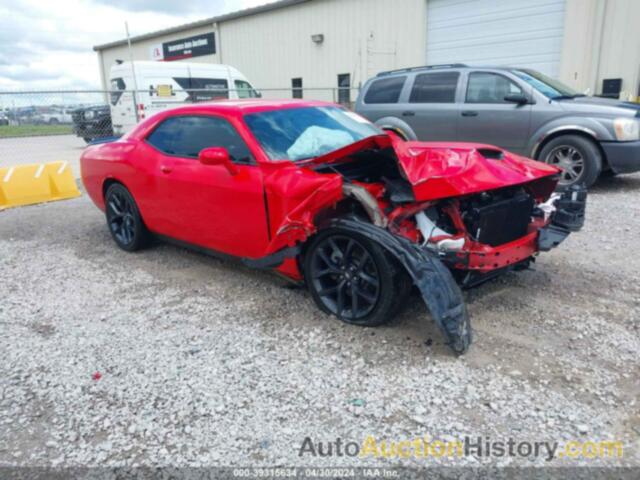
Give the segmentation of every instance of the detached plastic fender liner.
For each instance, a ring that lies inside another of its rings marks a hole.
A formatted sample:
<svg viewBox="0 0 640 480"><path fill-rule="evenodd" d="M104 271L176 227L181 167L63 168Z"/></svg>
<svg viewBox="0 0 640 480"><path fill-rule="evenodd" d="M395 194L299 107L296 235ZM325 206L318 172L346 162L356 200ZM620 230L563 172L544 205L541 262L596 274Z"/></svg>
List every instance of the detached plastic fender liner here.
<svg viewBox="0 0 640 480"><path fill-rule="evenodd" d="M446 267L436 256L405 239L394 235L384 229L368 223L356 220L340 218L332 220L325 226L345 229L364 236L381 245L390 254L394 256L407 271L420 291L423 299L433 318L445 337L450 348L459 354L466 352L472 341L472 331L466 306L460 289L450 272Z"/></svg>

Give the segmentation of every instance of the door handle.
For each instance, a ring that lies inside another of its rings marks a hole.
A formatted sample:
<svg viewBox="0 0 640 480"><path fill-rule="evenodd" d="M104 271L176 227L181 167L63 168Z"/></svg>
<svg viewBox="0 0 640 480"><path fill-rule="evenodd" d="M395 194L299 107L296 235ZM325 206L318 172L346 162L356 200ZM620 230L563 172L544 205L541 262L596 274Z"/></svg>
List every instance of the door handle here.
<svg viewBox="0 0 640 480"><path fill-rule="evenodd" d="M168 174L172 172L172 168L171 167L166 165L162 165L160 168L161 172L165 174Z"/></svg>
<svg viewBox="0 0 640 480"><path fill-rule="evenodd" d="M413 111L404 111L403 113L402 111L402 116L408 117L409 116L415 116L415 112Z"/></svg>
<svg viewBox="0 0 640 480"><path fill-rule="evenodd" d="M467 117L474 117L478 116L478 112L477 111L467 110L466 111L462 111L462 116Z"/></svg>

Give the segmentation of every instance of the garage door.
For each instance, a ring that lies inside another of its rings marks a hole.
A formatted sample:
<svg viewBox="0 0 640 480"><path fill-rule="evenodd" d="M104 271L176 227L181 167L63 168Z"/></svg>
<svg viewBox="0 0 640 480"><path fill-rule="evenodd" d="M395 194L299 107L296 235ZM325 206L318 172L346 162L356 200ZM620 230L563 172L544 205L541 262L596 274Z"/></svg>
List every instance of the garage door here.
<svg viewBox="0 0 640 480"><path fill-rule="evenodd" d="M507 65L533 68L554 77L558 76L563 37L564 26L565 0L427 0L427 64L466 63L472 65Z"/></svg>

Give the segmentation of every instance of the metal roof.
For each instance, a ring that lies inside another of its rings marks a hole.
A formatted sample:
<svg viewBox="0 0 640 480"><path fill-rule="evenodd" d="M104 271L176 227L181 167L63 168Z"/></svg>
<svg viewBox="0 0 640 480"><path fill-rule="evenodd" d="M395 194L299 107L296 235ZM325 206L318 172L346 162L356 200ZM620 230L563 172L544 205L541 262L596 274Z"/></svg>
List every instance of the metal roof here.
<svg viewBox="0 0 640 480"><path fill-rule="evenodd" d="M213 17L149 33L131 37L131 43L150 39L169 34L185 31L194 28L209 26L213 26L213 24L267 12L300 4L305 3L312 0L280 0L274 2ZM119 46L127 45L127 40L124 39L92 47L94 51L98 51Z"/></svg>

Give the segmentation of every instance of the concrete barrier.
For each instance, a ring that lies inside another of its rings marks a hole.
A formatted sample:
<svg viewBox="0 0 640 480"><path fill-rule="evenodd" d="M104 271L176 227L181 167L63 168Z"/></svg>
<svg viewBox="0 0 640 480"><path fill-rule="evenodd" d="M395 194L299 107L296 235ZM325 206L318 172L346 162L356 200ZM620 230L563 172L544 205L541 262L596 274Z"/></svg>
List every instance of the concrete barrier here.
<svg viewBox="0 0 640 480"><path fill-rule="evenodd" d="M19 165L9 167L0 167L0 209L18 206L35 204L45 202L72 198L80 196L71 168L66 161L59 161L41 164Z"/></svg>

